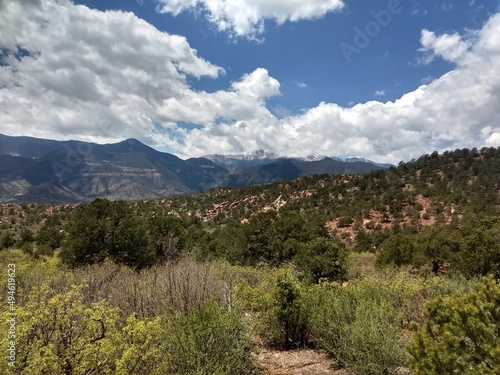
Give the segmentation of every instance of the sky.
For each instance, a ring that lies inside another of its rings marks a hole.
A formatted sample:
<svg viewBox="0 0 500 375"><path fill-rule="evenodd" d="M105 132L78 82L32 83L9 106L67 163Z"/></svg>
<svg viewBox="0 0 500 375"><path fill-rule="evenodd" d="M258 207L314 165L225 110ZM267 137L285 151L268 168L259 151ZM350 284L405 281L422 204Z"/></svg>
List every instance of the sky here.
<svg viewBox="0 0 500 375"><path fill-rule="evenodd" d="M500 146L500 0L373 0L367 1L333 0L0 0L0 133L63 140L71 139L101 143L111 143L133 137L159 150L187 158L216 153L232 154L264 149L288 156L327 155L359 156L382 162L399 163L434 151Z"/></svg>

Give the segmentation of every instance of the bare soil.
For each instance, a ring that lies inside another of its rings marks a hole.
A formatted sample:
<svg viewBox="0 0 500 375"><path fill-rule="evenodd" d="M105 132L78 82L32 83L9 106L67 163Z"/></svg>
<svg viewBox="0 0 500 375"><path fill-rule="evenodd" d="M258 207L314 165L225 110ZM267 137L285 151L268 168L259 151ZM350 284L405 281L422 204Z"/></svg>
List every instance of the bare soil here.
<svg viewBox="0 0 500 375"><path fill-rule="evenodd" d="M257 361L265 375L350 375L346 371L342 369L323 351L307 349L301 350L284 351L270 350L262 350L257 356Z"/></svg>

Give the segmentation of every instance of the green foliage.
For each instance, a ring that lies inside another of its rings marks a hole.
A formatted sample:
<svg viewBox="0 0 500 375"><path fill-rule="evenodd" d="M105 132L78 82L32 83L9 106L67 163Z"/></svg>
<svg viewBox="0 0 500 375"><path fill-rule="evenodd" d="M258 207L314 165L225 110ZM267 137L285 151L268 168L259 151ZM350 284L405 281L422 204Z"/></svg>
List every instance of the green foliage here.
<svg viewBox="0 0 500 375"><path fill-rule="evenodd" d="M464 237L460 247L460 251L456 256L457 267L461 273L468 277L480 276L484 276L492 273L497 279L500 278L500 216L495 217L489 217L482 220L472 232Z"/></svg>
<svg viewBox="0 0 500 375"><path fill-rule="evenodd" d="M415 332L407 351L412 355L411 365L417 375L445 374L476 375L496 374L500 373L500 285L491 276L484 279L469 292L464 294L456 294L445 298L439 297L428 304L425 311L425 320L423 324L414 326Z"/></svg>
<svg viewBox="0 0 500 375"><path fill-rule="evenodd" d="M36 237L36 243L40 245L47 245L54 249L58 248L61 246L64 236L61 232L61 227L57 226L51 225L48 219L45 224L41 227Z"/></svg>
<svg viewBox="0 0 500 375"><path fill-rule="evenodd" d="M211 235L207 234L199 239L198 242L199 249L197 254L199 258L207 260L214 258L222 258L227 260L233 264L245 264L252 261L247 255L247 239L241 225L225 225L215 229Z"/></svg>
<svg viewBox="0 0 500 375"><path fill-rule="evenodd" d="M336 284L321 284L311 287L306 294L306 303L313 340L322 347L349 370L359 375L381 374L396 374L399 368L405 364L406 360L404 350L404 338L401 327L404 316L400 307L408 292L404 292L393 280L368 279L343 286Z"/></svg>
<svg viewBox="0 0 500 375"><path fill-rule="evenodd" d="M252 217L248 224L243 226L243 230L246 238L247 248L245 255L246 260L246 264L254 265L261 261L275 266L283 264L286 261L291 260L296 254L300 245L309 241L319 234L326 235L326 233L308 223L300 213L296 211L285 211L279 214L274 211L270 211L260 213Z"/></svg>
<svg viewBox="0 0 500 375"><path fill-rule="evenodd" d="M19 239L16 244L17 247L21 247L26 244L31 243L33 243L34 239L33 233L29 228L25 227L23 227L19 235Z"/></svg>
<svg viewBox="0 0 500 375"><path fill-rule="evenodd" d="M77 271L70 271L60 280L52 267L50 273L42 274L36 269L36 279L31 280L25 276L26 266L32 262L32 258L16 258L16 269L19 274L19 283L28 287L21 292L30 294L27 300L16 299L16 368L12 371L7 361L0 362L0 373L40 375L48 374L55 375L114 374L122 375L171 374L217 374L224 375L256 373L251 354L249 335L243 323L243 315L236 309L229 310L214 299L185 313L172 312L168 315L157 315L151 318L138 319L134 312L125 320L124 313L104 300L88 302L90 289L82 284L78 286L60 284L62 280ZM12 317L6 307L0 309L0 319L6 322ZM8 348L7 334L0 338L2 347ZM37 280L42 280L41 285L32 285ZM91 276L99 278L99 273ZM104 288L102 279L100 283Z"/></svg>
<svg viewBox="0 0 500 375"><path fill-rule="evenodd" d="M416 242L412 237L407 235L398 234L390 237L384 241L377 251L377 265L383 265L392 264L396 266L411 264L416 253Z"/></svg>
<svg viewBox="0 0 500 375"><path fill-rule="evenodd" d="M134 314L127 318L126 324L122 331L122 349L119 357L116 362L116 368L115 375L158 375L166 373L167 364L165 356L166 351L165 344L162 337L163 333L163 327L162 318L158 317L151 319L139 320Z"/></svg>
<svg viewBox="0 0 500 375"><path fill-rule="evenodd" d="M118 343L116 321L118 317L116 310L112 308L104 301L88 306L83 305L82 287L74 287L64 294L55 294L47 285L43 285L30 294L29 302L24 306L16 306L16 349L17 353L14 374L29 374L33 375L50 374L56 375L61 374L86 374L96 372L102 374L112 374L113 364L109 359L117 355ZM2 361L0 367L1 373L8 373L6 361ZM2 314L2 321L7 321L10 317L6 311ZM3 335L2 339L6 339L8 335ZM7 347L4 340L2 347Z"/></svg>
<svg viewBox="0 0 500 375"><path fill-rule="evenodd" d="M186 247L187 243L187 236L184 224L179 218L172 216L155 216L150 218L147 224L152 246L156 254L157 259L160 261L174 260L179 259Z"/></svg>
<svg viewBox="0 0 500 375"><path fill-rule="evenodd" d="M346 267L346 262L347 252L344 245L339 241L323 238L317 238L312 241L302 246L295 257L294 262L299 270L303 273L304 277L311 282L316 283L323 279L330 280L344 280L347 274Z"/></svg>
<svg viewBox="0 0 500 375"><path fill-rule="evenodd" d="M250 343L244 327L241 313L237 311L228 311L213 301L191 311L186 315L179 315L169 318L164 329L163 342L167 350L168 374L183 375L216 375L253 374L255 370L250 354L251 348Z"/></svg>
<svg viewBox="0 0 500 375"><path fill-rule="evenodd" d="M38 257L39 256L53 256L54 254L54 250L50 245L46 244L36 245L35 255Z"/></svg>
<svg viewBox="0 0 500 375"><path fill-rule="evenodd" d="M465 276L470 278L490 274L500 277L500 216L493 216L469 223L464 223L461 227L441 226L434 226L420 232L393 235L386 239L377 250L377 265L382 266L393 264L397 266L410 265L420 267L432 265L434 273L438 273L442 265L446 263L450 264L452 269L458 271Z"/></svg>
<svg viewBox="0 0 500 375"><path fill-rule="evenodd" d="M7 249L13 247L15 243L15 241L13 233L9 231L6 231L0 235L0 250L3 249Z"/></svg>
<svg viewBox="0 0 500 375"><path fill-rule="evenodd" d="M301 292L297 281L292 279L289 274L281 272L276 279L275 286L271 298L269 308L263 312L261 319L260 333L265 342L270 346L288 349L304 346L307 341L308 334L307 317L302 302Z"/></svg>
<svg viewBox="0 0 500 375"><path fill-rule="evenodd" d="M67 238L64 244L61 254L63 261L71 266L79 266L101 262L107 257L117 262L137 268L141 268L153 264L156 260L155 255L148 245L148 240L145 227L140 219L134 216L128 204L122 201L110 201L103 199L97 199L90 203L79 207L75 212L67 228Z"/></svg>
<svg viewBox="0 0 500 375"><path fill-rule="evenodd" d="M347 276L349 280L366 277L367 276L372 276L376 273L375 262L375 256L373 253L365 252L357 253L359 252L349 252L346 260Z"/></svg>

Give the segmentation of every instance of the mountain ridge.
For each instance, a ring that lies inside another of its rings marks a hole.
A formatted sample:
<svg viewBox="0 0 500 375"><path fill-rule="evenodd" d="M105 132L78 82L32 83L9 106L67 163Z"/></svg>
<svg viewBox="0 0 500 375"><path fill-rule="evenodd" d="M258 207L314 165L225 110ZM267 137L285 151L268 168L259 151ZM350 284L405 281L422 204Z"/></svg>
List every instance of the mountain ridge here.
<svg viewBox="0 0 500 375"><path fill-rule="evenodd" d="M225 165L203 157L197 158L182 159L174 155L156 150L133 138L116 143L100 144L70 140L66 141L58 141L28 137L14 137L0 134L0 203L15 202L33 202L55 204L74 203L91 200L98 197L112 199L138 200L145 199L155 199L199 192L212 188L224 186L235 187L263 184L317 174L366 173L382 167L364 162L349 163L327 159L312 161L304 161L293 158L275 158L278 154L258 151L239 161L243 164L233 165Z"/></svg>
<svg viewBox="0 0 500 375"><path fill-rule="evenodd" d="M259 149L247 153L235 154L209 154L201 156L210 160L219 165L233 169L245 166L251 166L267 164L282 158L287 159L292 159L309 162L314 161L319 161L325 159L330 159L343 162L361 162L376 165L383 168L388 168L394 165L387 163L381 163L355 156L344 157L321 155L309 155L304 157L290 156L292 157L280 155L270 150Z"/></svg>

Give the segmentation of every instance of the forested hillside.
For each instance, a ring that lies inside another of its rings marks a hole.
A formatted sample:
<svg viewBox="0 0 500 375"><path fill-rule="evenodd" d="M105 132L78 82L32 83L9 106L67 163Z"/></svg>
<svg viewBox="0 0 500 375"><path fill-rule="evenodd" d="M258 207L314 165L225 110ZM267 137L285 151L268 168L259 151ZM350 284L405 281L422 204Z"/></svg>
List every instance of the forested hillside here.
<svg viewBox="0 0 500 375"><path fill-rule="evenodd" d="M353 239L361 232L369 233L409 225L419 227L455 222L465 217L483 216L497 213L500 206L500 148L447 151L440 155L436 152L386 170L380 170L364 175L322 175L297 179L289 181L238 189L214 189L200 194L183 196L173 200L152 201L136 203L139 210L158 210L188 218L198 218L210 225L231 222L244 222L257 213L272 210L298 210L308 220L325 224L343 238Z"/></svg>

